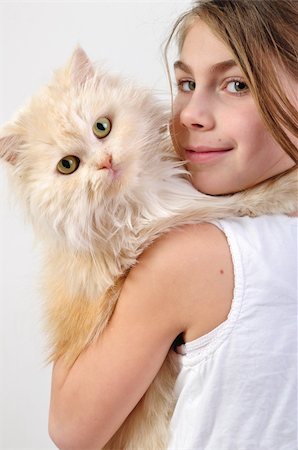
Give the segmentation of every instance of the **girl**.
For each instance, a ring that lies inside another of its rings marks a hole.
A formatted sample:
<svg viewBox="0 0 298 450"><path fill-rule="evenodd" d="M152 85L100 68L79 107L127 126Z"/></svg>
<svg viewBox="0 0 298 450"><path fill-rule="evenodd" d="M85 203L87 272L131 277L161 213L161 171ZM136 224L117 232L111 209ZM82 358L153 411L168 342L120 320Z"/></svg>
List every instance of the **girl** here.
<svg viewBox="0 0 298 450"><path fill-rule="evenodd" d="M296 409L295 390L296 318L295 252L296 218L278 215L255 218L239 218L183 227L162 237L144 253L127 278L111 322L100 337L78 359L69 372L59 359L53 370L52 396L50 412L50 436L61 450L92 450L102 448L136 405L152 381L177 336L181 338L176 349L182 364L176 387L178 399L172 420L169 446L171 450L292 449L296 447L295 419ZM193 184L199 190L211 195L223 195L249 189L268 179L274 180L297 168L297 138L295 101L297 60L294 49L296 44L297 2L288 0L203 0L180 18L176 25L180 55L174 65L178 88L173 107L172 135L176 150L187 161Z"/></svg>

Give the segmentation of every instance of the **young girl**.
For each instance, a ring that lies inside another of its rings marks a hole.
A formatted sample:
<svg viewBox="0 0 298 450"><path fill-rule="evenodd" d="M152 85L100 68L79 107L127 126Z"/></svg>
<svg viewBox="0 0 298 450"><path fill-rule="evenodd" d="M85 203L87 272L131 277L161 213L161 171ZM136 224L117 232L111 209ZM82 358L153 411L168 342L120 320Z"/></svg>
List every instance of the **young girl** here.
<svg viewBox="0 0 298 450"><path fill-rule="evenodd" d="M295 275L297 218L281 215L253 218L246 217L188 226L172 231L154 243L142 256L127 278L111 321L101 336L78 359L69 372L60 359L54 366L50 415L50 435L61 450L99 450L110 439L141 398L154 378L175 339L180 335L180 342L176 349L182 364L176 387L178 399L172 420L169 450L249 450L253 449L292 450L296 447L296 300L297 292ZM202 0L181 18L176 25L180 54L174 65L178 88L173 110L172 133L176 151L187 161L193 184L199 190L211 195L224 195L248 189L268 179L275 180L296 169L297 153L297 138L295 101L297 61L296 44L297 2L290 0Z"/></svg>

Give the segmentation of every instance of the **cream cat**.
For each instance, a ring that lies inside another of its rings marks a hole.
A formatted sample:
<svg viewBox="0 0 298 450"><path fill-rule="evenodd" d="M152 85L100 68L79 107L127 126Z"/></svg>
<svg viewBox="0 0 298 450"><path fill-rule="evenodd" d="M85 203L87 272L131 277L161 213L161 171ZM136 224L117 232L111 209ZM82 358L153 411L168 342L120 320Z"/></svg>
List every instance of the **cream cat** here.
<svg viewBox="0 0 298 450"><path fill-rule="evenodd" d="M103 330L112 314L125 276L143 250L160 235L179 225L235 215L254 215L291 212L297 209L296 196L297 188L296 173L292 172L280 179L270 180L248 191L229 196L213 197L199 193L192 187L182 163L175 156L167 130L168 115L149 91L136 87L134 83L104 73L94 67L82 49L78 48L66 66L55 74L52 81L9 123L0 129L0 155L7 163L16 192L24 206L44 247L43 294L46 300L47 320L51 346L50 360L54 361L62 355L70 366L83 349ZM168 424L174 404L173 389L178 369L171 350L166 361L146 394L104 449L161 450L166 448Z"/></svg>

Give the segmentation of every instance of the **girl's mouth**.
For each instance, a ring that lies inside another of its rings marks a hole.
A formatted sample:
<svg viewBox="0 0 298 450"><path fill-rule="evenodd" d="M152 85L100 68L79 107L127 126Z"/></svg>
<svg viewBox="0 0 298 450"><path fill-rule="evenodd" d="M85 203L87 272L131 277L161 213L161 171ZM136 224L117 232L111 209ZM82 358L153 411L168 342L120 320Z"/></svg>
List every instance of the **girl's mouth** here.
<svg viewBox="0 0 298 450"><path fill-rule="evenodd" d="M222 157L232 150L232 148L226 148L228 149L220 148L202 147L198 147L194 149L186 148L185 151L185 159L191 162L196 163L206 162L215 160Z"/></svg>

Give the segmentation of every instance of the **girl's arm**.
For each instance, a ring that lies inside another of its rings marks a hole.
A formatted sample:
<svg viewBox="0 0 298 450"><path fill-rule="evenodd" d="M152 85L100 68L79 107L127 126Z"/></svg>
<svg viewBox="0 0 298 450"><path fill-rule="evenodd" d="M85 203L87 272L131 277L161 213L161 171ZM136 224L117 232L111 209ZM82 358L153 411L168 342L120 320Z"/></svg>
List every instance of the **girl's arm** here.
<svg viewBox="0 0 298 450"><path fill-rule="evenodd" d="M228 261L230 257L225 239L220 231L210 224L205 224L176 230L161 238L142 255L137 266L132 269L124 285L112 318L102 335L83 352L69 371L64 368L63 360L58 360L54 367L53 373L49 431L53 440L61 450L92 450L102 448L117 430L147 390L160 368L176 336L183 332L198 334L208 331L225 319L230 306L230 285L220 307L215 308L213 298L218 303L217 289L223 299L222 278L217 274L219 265L214 258L225 254ZM201 318L193 316L199 311Z"/></svg>

